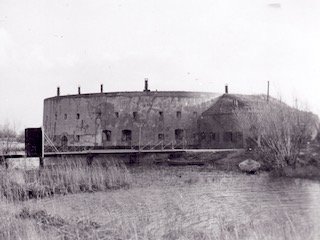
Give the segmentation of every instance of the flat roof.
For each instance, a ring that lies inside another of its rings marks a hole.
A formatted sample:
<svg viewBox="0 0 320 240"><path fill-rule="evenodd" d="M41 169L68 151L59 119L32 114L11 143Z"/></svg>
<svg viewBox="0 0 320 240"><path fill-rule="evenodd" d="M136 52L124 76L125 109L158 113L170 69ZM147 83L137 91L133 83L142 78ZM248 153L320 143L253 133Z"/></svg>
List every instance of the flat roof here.
<svg viewBox="0 0 320 240"><path fill-rule="evenodd" d="M201 97L204 95L212 95L212 97L217 97L223 94L222 93L206 92L181 91L125 91L123 92L114 92L92 93L76 94L68 95L64 95L56 96L44 99L46 102L46 100L50 100L68 98L80 98L101 97L119 97L121 96L126 97L147 96L171 97Z"/></svg>

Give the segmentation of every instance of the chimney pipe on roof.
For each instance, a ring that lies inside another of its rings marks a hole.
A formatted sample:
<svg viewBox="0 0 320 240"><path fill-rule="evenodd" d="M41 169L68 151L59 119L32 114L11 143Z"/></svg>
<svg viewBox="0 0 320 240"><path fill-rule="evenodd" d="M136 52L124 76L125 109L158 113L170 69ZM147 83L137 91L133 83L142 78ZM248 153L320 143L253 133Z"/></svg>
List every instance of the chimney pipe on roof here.
<svg viewBox="0 0 320 240"><path fill-rule="evenodd" d="M57 90L57 96L60 96L60 87L58 85Z"/></svg>
<svg viewBox="0 0 320 240"><path fill-rule="evenodd" d="M148 88L148 78L145 78L145 86L144 90L145 92L149 92L150 90Z"/></svg>
<svg viewBox="0 0 320 240"><path fill-rule="evenodd" d="M78 86L78 94L81 94L81 88L82 87Z"/></svg>
<svg viewBox="0 0 320 240"><path fill-rule="evenodd" d="M225 88L225 94L228 94L228 85L226 83Z"/></svg>
<svg viewBox="0 0 320 240"><path fill-rule="evenodd" d="M101 83L100 88L101 93L103 93L103 83L102 85Z"/></svg>

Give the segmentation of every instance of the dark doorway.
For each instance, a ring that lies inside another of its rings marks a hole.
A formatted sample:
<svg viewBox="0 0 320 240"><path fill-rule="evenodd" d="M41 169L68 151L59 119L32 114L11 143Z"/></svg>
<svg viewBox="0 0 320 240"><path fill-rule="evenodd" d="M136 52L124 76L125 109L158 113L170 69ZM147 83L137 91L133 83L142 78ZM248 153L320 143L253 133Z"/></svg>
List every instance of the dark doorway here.
<svg viewBox="0 0 320 240"><path fill-rule="evenodd" d="M185 130L181 129L176 129L175 132L175 140L180 141L184 140L185 132Z"/></svg>
<svg viewBox="0 0 320 240"><path fill-rule="evenodd" d="M130 130L122 130L122 141L125 142L130 142L132 139L132 131Z"/></svg>
<svg viewBox="0 0 320 240"><path fill-rule="evenodd" d="M63 151L66 151L68 148L68 140L67 136L63 135L65 136L62 136L61 141L61 147Z"/></svg>

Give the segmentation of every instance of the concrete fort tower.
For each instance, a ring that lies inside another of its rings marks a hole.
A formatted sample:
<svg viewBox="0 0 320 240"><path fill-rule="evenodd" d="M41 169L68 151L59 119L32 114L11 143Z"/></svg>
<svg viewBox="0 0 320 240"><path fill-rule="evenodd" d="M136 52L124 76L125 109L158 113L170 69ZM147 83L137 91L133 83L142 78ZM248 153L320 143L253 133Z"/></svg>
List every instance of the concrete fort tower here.
<svg viewBox="0 0 320 240"><path fill-rule="evenodd" d="M64 96L60 94L60 86L57 90L57 96L48 98L44 100L43 122L44 130L51 140L58 146L88 146L100 148L126 148L148 144L155 144L161 141L168 143L171 141L184 141L188 147L197 147L198 143L198 131L197 120L201 115L210 105L214 99L222 94L203 92L163 91L151 91L148 86L148 79L145 79L145 86L143 91L131 92L104 92L101 84L99 93L82 94L79 86L77 94Z"/></svg>

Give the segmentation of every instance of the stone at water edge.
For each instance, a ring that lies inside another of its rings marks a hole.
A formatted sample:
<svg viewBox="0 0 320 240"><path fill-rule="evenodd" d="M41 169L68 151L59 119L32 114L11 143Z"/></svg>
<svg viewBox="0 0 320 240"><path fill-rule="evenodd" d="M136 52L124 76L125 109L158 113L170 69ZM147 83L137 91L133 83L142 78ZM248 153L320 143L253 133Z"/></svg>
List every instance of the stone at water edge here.
<svg viewBox="0 0 320 240"><path fill-rule="evenodd" d="M254 160L251 159L247 159L243 161L239 164L239 167L242 171L247 172L255 172L260 169L261 165L260 163Z"/></svg>

